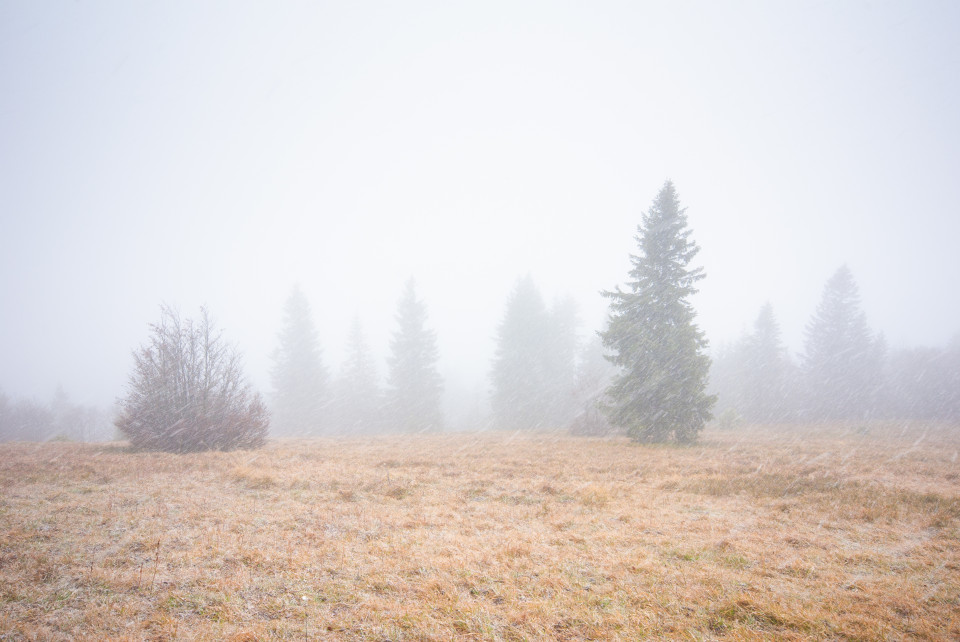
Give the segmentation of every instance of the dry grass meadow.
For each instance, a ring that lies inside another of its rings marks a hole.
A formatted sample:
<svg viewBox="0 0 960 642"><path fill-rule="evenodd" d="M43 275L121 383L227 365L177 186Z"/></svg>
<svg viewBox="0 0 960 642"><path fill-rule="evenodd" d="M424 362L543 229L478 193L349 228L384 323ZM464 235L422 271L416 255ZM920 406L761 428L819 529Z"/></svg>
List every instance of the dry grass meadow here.
<svg viewBox="0 0 960 642"><path fill-rule="evenodd" d="M0 444L0 639L29 640L521 640L526 639L827 640L960 639L960 429L877 427L866 433L825 427L707 432L695 447L641 446L624 439L493 433L272 442L262 451L174 455L130 452L124 445Z"/></svg>

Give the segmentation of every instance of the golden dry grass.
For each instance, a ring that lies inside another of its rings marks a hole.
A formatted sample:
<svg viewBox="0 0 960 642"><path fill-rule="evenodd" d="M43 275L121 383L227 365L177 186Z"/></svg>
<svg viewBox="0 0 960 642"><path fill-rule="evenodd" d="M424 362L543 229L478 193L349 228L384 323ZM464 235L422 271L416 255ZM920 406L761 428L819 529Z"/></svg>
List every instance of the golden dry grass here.
<svg viewBox="0 0 960 642"><path fill-rule="evenodd" d="M824 426L706 433L700 444L691 447L639 446L623 440L497 433L274 442L262 451L176 455L128 452L122 445L8 444L0 447L0 639L51 640L288 640L755 639L960 639L960 429L873 428L868 435Z"/></svg>

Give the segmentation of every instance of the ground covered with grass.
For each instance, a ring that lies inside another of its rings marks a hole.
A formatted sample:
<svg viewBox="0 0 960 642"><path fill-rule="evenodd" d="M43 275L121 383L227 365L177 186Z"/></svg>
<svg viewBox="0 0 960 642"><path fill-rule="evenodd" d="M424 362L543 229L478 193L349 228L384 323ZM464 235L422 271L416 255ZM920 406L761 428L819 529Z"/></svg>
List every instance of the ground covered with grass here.
<svg viewBox="0 0 960 642"><path fill-rule="evenodd" d="M602 639L960 639L960 429L877 425L865 430L796 426L706 433L696 446L642 446L623 439L499 433L407 436L272 442L263 451L177 455L131 452L122 445L0 444L0 639L254 640L267 639L443 640Z"/></svg>

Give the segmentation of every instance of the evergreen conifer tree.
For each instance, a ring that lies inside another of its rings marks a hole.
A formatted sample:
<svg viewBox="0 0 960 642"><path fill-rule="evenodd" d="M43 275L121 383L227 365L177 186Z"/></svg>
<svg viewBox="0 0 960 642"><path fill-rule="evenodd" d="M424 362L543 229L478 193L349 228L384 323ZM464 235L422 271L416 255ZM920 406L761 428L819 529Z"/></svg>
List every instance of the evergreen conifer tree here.
<svg viewBox="0 0 960 642"><path fill-rule="evenodd" d="M606 357L600 337L595 335L581 350L577 364L574 393L574 416L571 422L571 433L585 435L605 435L613 430L601 408L600 402L616 370Z"/></svg>
<svg viewBox="0 0 960 642"><path fill-rule="evenodd" d="M571 297L555 300L549 312L546 359L546 393L549 400L547 417L551 426L558 428L568 426L579 410L577 395L578 383L577 379L578 353L580 346L577 334L579 323L577 305Z"/></svg>
<svg viewBox="0 0 960 642"><path fill-rule="evenodd" d="M545 394L548 379L547 362L549 331L549 319L547 310L539 290L529 275L518 281L507 302L504 316L497 330L497 345L491 375L492 390L491 405L495 420L499 427L507 429L531 429L542 427L547 417L549 400Z"/></svg>
<svg viewBox="0 0 960 642"><path fill-rule="evenodd" d="M845 264L825 284L821 300L806 329L805 344L802 365L806 397L806 413L809 418L821 420L865 418L873 410L880 384L883 342L874 339L868 327L865 314L861 311L859 292L851 271Z"/></svg>
<svg viewBox="0 0 960 642"><path fill-rule="evenodd" d="M496 423L502 428L515 429L561 428L569 424L578 408L575 395L576 382L577 322L576 306L572 299L560 299L548 310L538 289L529 275L518 281L507 302L504 316L497 330L497 345L491 373L491 404Z"/></svg>
<svg viewBox="0 0 960 642"><path fill-rule="evenodd" d="M439 357L435 332L426 328L427 312L424 303L416 298L415 281L411 277L399 302L396 318L398 326L391 340L391 354L388 359L388 378L387 421L400 430L406 432L439 431L443 425L441 402L443 382L437 368Z"/></svg>
<svg viewBox="0 0 960 642"><path fill-rule="evenodd" d="M284 306L282 327L278 335L278 346L273 355L274 364L271 373L273 389L272 409L273 423L278 434L289 435L313 435L322 433L324 429L324 409L328 400L328 376L322 361L318 335L312 320L309 303L299 287L295 285Z"/></svg>
<svg viewBox="0 0 960 642"><path fill-rule="evenodd" d="M672 182L667 180L643 218L636 237L640 253L631 256L632 268L626 290L618 289L602 293L610 300L609 324L601 336L611 362L620 369L607 391L604 406L611 423L624 428L634 440L691 442L695 439L711 415L710 411L715 399L705 392L710 360L705 353L706 339L694 322L696 316L688 298L697 291L695 283L705 277L702 268L689 268L690 262L699 250L687 226L687 219Z"/></svg>
<svg viewBox="0 0 960 642"><path fill-rule="evenodd" d="M340 428L344 432L367 434L374 432L378 429L380 394L377 369L369 347L366 342L359 317L355 317L352 323L347 344L347 356L341 372L337 402L337 411Z"/></svg>
<svg viewBox="0 0 960 642"><path fill-rule="evenodd" d="M754 324L753 332L746 337L744 348L746 362L743 369L743 414L746 419L757 422L770 422L781 421L787 418L788 411L786 407L787 393L787 376L789 364L786 350L782 343L780 328L770 303L766 303L761 309Z"/></svg>

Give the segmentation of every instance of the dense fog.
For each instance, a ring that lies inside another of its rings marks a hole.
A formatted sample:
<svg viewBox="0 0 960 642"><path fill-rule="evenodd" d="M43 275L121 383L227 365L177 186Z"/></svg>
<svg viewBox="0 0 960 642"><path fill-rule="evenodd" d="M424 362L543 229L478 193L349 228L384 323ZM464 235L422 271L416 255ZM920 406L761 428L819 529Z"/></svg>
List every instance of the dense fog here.
<svg viewBox="0 0 960 642"><path fill-rule="evenodd" d="M960 234L960 100L959 6L944 2L779 4L715 3L481 3L468 7L445 3L148 3L135 5L18 3L0 5L0 416L4 439L112 439L117 401L126 395L137 352L168 309L186 320L208 317L238 354L251 392L263 395L274 435L520 428L605 432L595 402L614 372L598 339L610 315L610 291L628 282L640 221L667 179L675 185L704 275L690 301L711 362L710 383L718 423L890 419L956 420L960 415L960 266L954 246Z"/></svg>

